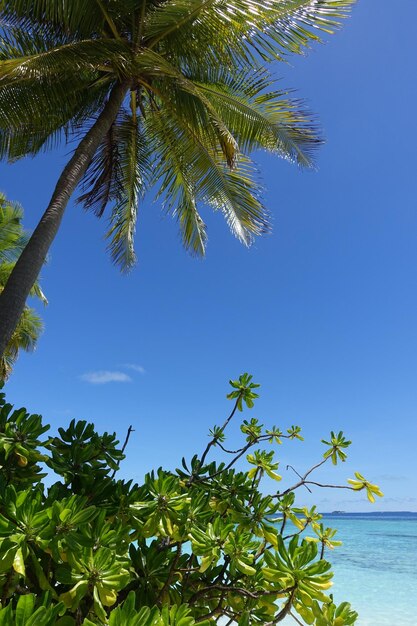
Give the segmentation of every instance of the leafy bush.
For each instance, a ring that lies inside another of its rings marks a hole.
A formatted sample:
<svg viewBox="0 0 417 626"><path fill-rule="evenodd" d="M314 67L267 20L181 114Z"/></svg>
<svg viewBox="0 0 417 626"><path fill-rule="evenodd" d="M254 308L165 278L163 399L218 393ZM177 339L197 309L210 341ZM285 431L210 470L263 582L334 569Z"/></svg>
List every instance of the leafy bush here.
<svg viewBox="0 0 417 626"><path fill-rule="evenodd" d="M297 623L321 626L347 626L355 622L357 615L346 602L336 607L329 592L332 577L331 564L323 558L326 549L338 545L332 529L324 528L315 507L310 510L295 507L295 491L302 486L321 485L310 477L316 468L326 463L344 461L349 443L342 434L332 433L322 460L298 479L293 486L266 496L261 487L264 476L280 482L274 449L285 439L302 439L299 427L265 429L255 418L241 424L244 440L240 448L230 451L225 445L225 429L236 412L253 406L259 388L246 373L232 383L233 410L223 425L212 428L206 449L174 472L159 470L148 473L142 486L115 477L131 432L131 428L121 450L115 434L98 434L92 424L73 420L67 429L59 428L57 436L42 440L47 428L39 415L29 415L25 409L16 410L0 396L0 626L67 626L101 624L113 626L208 626L222 618L225 623L274 625L291 614ZM358 473L354 481L341 489L366 489L371 500L381 492ZM48 488L44 483L43 466L59 478ZM221 450L225 460L218 462L207 460L214 447ZM300 538L308 526L315 535L309 539Z"/></svg>

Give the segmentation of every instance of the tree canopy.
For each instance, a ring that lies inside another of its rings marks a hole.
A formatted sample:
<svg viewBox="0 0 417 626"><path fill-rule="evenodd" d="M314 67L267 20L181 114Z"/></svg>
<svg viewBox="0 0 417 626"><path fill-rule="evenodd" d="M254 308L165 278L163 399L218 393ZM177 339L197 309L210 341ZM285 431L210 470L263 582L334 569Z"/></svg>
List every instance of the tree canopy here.
<svg viewBox="0 0 417 626"><path fill-rule="evenodd" d="M314 121L300 102L291 98L286 90L278 90L265 64L291 53L300 53L323 34L333 32L355 0L272 0L258 3L251 0L93 0L87 3L76 0L0 0L0 158L15 159L53 147L63 138L80 142L60 176L46 210L0 295L0 354L5 349L61 223L68 201L81 182L84 187L79 199L83 206L101 216L109 205L108 248L115 263L124 271L135 264L134 237L139 204L147 190L155 188L167 211L177 218L184 246L196 255L204 254L208 234L198 206L204 204L222 212L232 232L245 244L270 229L269 216L261 198L261 189L251 157L252 152L262 148L304 166L311 166L313 153L320 141Z"/></svg>
<svg viewBox="0 0 417 626"><path fill-rule="evenodd" d="M166 2L151 0L93 0L88 3L72 0L2 0L0 7L3 32L0 43L0 157L14 159L52 147L65 136L69 140L82 136L97 116L116 83L126 85L126 97L114 121L104 134L84 177L84 191L79 198L84 207L101 216L110 204L110 226L106 236L113 259L124 270L134 263L133 237L140 198L153 185L165 200L165 208L178 219L184 245L196 254L204 254L207 236L198 208L200 202L223 212L232 232L245 243L269 229L268 213L261 202L261 189L249 154L260 147L304 166L312 166L313 151L320 142L315 123L300 101L290 98L286 89L277 89L265 64L291 53L300 53L312 42L319 41L320 33L332 32L351 7L352 0L276 0L261 3L250 0L171 0Z"/></svg>
<svg viewBox="0 0 417 626"><path fill-rule="evenodd" d="M142 484L116 478L132 428L121 449L114 433L98 434L93 424L72 420L68 428L59 428L57 434L44 439L47 428L39 415L31 415L24 409L15 410L1 398L0 423L0 594L1 600L0 623L5 625L68 626L103 624L114 626L213 626L220 618L244 626L272 626L292 617L295 623L319 626L351 626L358 615L346 602L336 606L330 593L333 573L326 554L339 544L334 531L324 526L316 507L306 508L295 501L300 488L327 488L312 474L324 464L345 462L349 442L342 433L331 433L321 460L308 470L294 473L283 488L276 452L284 441L302 441L301 429L294 425L283 430L271 425L265 428L255 417L241 421L242 443L230 450L225 433L232 418L255 403L259 387L247 373L231 381L233 409L224 423L211 429L205 450L173 471L160 468L147 474ZM329 485L341 489L364 490L371 501L382 493L358 473L345 485Z"/></svg>

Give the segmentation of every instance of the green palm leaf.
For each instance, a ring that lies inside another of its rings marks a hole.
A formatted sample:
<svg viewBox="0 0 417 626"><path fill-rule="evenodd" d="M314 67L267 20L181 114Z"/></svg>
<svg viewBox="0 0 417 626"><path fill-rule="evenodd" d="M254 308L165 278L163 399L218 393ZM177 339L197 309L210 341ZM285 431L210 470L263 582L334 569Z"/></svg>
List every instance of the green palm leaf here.
<svg viewBox="0 0 417 626"><path fill-rule="evenodd" d="M34 350L38 339L43 329L43 324L41 319L35 311L26 306L8 345L5 353L0 359L0 380L4 380L8 378L18 357L19 350L22 349L27 352Z"/></svg>
<svg viewBox="0 0 417 626"><path fill-rule="evenodd" d="M119 265L122 271L128 271L134 265L136 258L134 247L134 238L139 200L144 194L146 182L145 173L148 168L146 146L137 116L125 114L115 126L115 133L118 146L118 163L117 183L120 190L117 196L115 204L111 212L110 227L105 237L109 240L108 249L115 264Z"/></svg>
<svg viewBox="0 0 417 626"><path fill-rule="evenodd" d="M23 231L21 222L23 217L23 208L18 204L7 201L5 195L0 192L0 270L6 264L14 263L26 244L28 239L27 235ZM0 279L0 286L6 284Z"/></svg>
<svg viewBox="0 0 417 626"><path fill-rule="evenodd" d="M154 139L155 144L155 150L160 152L159 161L155 171L155 181L159 182L160 186L158 197L165 197L165 209L177 218L184 247L196 256L204 256L207 239L206 226L197 209L196 203L195 182L192 175L192 171L178 142L177 129L171 124L167 124L162 113L156 110L147 125L148 135Z"/></svg>
<svg viewBox="0 0 417 626"><path fill-rule="evenodd" d="M246 98L227 89L222 85L213 84L209 85L200 84L199 89L205 93L219 115L237 139L241 148L247 153L260 148L268 150L306 167L313 167L313 152L320 143L316 127L310 116L305 112L302 102L289 100L282 98L286 95L280 92L264 94L255 98Z"/></svg>
<svg viewBox="0 0 417 626"><path fill-rule="evenodd" d="M167 176L168 162L181 164L182 171L185 173L196 198L218 210L222 211L233 234L247 246L251 241L253 236L269 231L268 216L259 199L260 189L254 179L254 171L248 158L240 154L237 167L231 171L225 164L220 151L216 152L208 141L204 141L204 136L198 136L190 124L190 117L175 116L175 112L170 110L171 114L168 118L159 112L148 122L149 134L157 136L159 162L155 170L155 177L159 179ZM171 137L171 141L167 141L167 136Z"/></svg>
<svg viewBox="0 0 417 626"><path fill-rule="evenodd" d="M346 17L354 1L350 0L273 0L264 3L251 0L171 0L156 8L150 17L147 26L148 45L152 47L161 44L170 49L180 49L186 56L188 43L194 40L201 45L203 41L209 45L211 53L224 61L228 56L231 61L238 59L245 62L259 55L265 60L279 58L281 52L299 53L313 41L320 41L319 32L333 32L342 18ZM200 55L207 50L202 49Z"/></svg>

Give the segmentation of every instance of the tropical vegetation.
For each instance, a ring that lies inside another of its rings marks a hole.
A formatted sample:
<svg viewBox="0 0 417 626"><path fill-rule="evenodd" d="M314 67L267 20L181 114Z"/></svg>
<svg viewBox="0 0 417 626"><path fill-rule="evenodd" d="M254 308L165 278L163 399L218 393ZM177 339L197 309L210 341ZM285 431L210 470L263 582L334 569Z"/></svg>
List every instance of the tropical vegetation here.
<svg viewBox="0 0 417 626"><path fill-rule="evenodd" d="M28 241L28 235L22 225L23 211L20 205L7 200L4 194L0 193L0 294L3 289L15 265L17 259ZM30 306L25 306L15 329L7 344L5 352L0 358L0 380L7 379L18 356L19 350L32 351L35 347L43 327L42 321L38 314ZM46 304L46 299L37 281L29 293Z"/></svg>
<svg viewBox="0 0 417 626"><path fill-rule="evenodd" d="M196 254L204 253L208 233L198 207L202 203L222 212L233 233L244 243L269 230L268 214L262 203L251 152L262 148L304 166L311 166L313 153L320 141L315 124L300 102L291 98L286 90L278 89L264 65L292 53L299 54L324 33L331 33L347 14L354 0L173 0L0 0L0 158L12 160L53 148L59 141L79 142L56 185L48 207L15 266L0 297L0 355L4 351L60 225L67 203L80 183L84 186L78 201L101 217L109 205L108 247L115 263L127 271L135 261L133 239L139 206L145 192L153 187L162 198L166 209L177 218L184 246Z"/></svg>
<svg viewBox="0 0 417 626"><path fill-rule="evenodd" d="M336 530L324 527L316 507L306 508L295 501L300 489L326 488L313 474L321 465L344 463L349 442L342 433L331 433L321 460L308 470L294 471L284 487L276 453L283 442L302 442L300 427L265 427L255 418L242 420L240 427L243 440L239 446L226 444L226 430L233 417L255 404L259 388L247 373L230 382L231 413L221 425L212 427L205 449L172 472L159 468L146 475L141 485L116 476L132 431L130 426L122 448L113 433L98 434L93 424L72 420L67 428L59 428L56 435L45 437L48 427L39 416L6 404L2 393L0 399L0 618L1 626L90 626L96 624L115 626L208 626L218 623L272 626L292 617L295 623L319 626L351 626L358 616L347 602L336 605L330 592L333 574L326 554L341 543L334 539ZM381 491L358 473L351 484L329 486L366 492L370 500Z"/></svg>

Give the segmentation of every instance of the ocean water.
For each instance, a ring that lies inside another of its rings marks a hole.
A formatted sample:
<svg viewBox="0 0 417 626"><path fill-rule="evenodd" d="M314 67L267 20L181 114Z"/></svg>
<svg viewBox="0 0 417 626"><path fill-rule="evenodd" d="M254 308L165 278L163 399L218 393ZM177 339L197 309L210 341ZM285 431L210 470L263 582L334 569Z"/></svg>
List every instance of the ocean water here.
<svg viewBox="0 0 417 626"><path fill-rule="evenodd" d="M332 592L337 603L347 600L359 614L357 626L417 626L417 513L383 513L371 514L339 514L325 515L322 522L327 526L339 529L336 538L343 541L343 545L325 555L333 564L334 575ZM287 619L285 625L295 624L295 620Z"/></svg>

